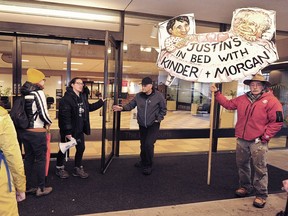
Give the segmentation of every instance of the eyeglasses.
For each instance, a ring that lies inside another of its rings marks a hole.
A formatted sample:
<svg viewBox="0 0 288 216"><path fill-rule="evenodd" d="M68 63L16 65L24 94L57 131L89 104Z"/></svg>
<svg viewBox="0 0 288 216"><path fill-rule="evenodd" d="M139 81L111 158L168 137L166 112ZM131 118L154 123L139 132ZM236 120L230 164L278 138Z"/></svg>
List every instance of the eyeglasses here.
<svg viewBox="0 0 288 216"><path fill-rule="evenodd" d="M75 84L82 85L83 87L84 83L80 82L75 82Z"/></svg>

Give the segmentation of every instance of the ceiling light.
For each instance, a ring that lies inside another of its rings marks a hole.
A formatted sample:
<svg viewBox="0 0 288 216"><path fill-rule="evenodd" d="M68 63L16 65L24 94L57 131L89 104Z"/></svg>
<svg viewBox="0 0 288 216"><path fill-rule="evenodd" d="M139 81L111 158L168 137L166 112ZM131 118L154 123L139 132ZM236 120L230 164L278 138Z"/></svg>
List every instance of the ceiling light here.
<svg viewBox="0 0 288 216"><path fill-rule="evenodd" d="M92 12L93 11L87 12L89 11L85 12L76 11L74 7L73 11L72 8L70 10L66 10L55 8L47 8L40 5L33 4L28 6L23 5L22 6L20 2L18 5L9 5L9 2L4 2L6 3L1 2L0 9L1 12L15 13L22 14L33 15L44 16L61 18L65 18L81 20L100 21L109 22L109 21L118 23L120 18L112 14L110 15L98 13L98 11Z"/></svg>
<svg viewBox="0 0 288 216"><path fill-rule="evenodd" d="M12 57L12 53L3 53L1 56L1 58L4 62L9 63L11 64L13 61Z"/></svg>
<svg viewBox="0 0 288 216"><path fill-rule="evenodd" d="M77 39L73 41L73 44L82 45L89 45L89 41L87 40L81 40Z"/></svg>
<svg viewBox="0 0 288 216"><path fill-rule="evenodd" d="M71 62L71 65L83 65L83 63L77 62ZM67 65L67 62L64 62L62 63Z"/></svg>
<svg viewBox="0 0 288 216"><path fill-rule="evenodd" d="M140 49L141 51L146 52L151 52L152 50L152 48L150 47L145 47L141 46Z"/></svg>
<svg viewBox="0 0 288 216"><path fill-rule="evenodd" d="M71 68L71 70L76 70L76 71L80 69L76 68ZM67 68L63 68L63 70L67 70Z"/></svg>
<svg viewBox="0 0 288 216"><path fill-rule="evenodd" d="M123 44L123 51L127 51L128 49L128 45L127 44Z"/></svg>

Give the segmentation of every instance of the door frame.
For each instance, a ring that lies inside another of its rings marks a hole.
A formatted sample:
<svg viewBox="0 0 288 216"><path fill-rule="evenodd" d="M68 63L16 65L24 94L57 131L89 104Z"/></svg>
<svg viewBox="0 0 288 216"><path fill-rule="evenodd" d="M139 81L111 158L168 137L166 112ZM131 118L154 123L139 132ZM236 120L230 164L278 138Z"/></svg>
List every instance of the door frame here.
<svg viewBox="0 0 288 216"><path fill-rule="evenodd" d="M112 110L106 99L104 103L103 108L102 132L102 138L101 161L101 174L105 174L115 155L116 143L116 126L117 124L116 113L113 112L112 117L112 137L109 137L113 140L108 140L107 119L107 112ZM113 104L117 104L118 92L118 83L117 81L120 64L119 66L120 58L119 60L120 47L119 45L109 31L106 31L105 39L105 43L104 66L104 93L103 98L109 98L108 92L109 84L109 48L113 48L115 53L115 70L114 72L112 92L113 96L112 100ZM106 148L109 141L111 146L111 151L107 157Z"/></svg>
<svg viewBox="0 0 288 216"><path fill-rule="evenodd" d="M59 39L53 39L38 37L27 36L27 37L20 35L22 36L16 36L16 51L17 49L16 56L16 77L17 77L15 85L18 87L16 89L15 87L15 92L13 92L16 96L20 94L20 89L22 84L22 70L23 72L22 63L22 42L42 43L47 44L63 45L67 46L67 55L66 53L67 59L66 80L66 84L67 82L68 84L71 79L71 40Z"/></svg>

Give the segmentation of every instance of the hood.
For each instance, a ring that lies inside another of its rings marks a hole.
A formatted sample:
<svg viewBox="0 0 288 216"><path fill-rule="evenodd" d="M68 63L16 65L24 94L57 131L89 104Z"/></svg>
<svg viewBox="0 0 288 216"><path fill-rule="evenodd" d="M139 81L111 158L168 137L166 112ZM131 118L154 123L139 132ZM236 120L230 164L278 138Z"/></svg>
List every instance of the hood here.
<svg viewBox="0 0 288 216"><path fill-rule="evenodd" d="M8 112L5 108L4 109L1 105L0 107L0 116L4 116L9 113Z"/></svg>
<svg viewBox="0 0 288 216"><path fill-rule="evenodd" d="M66 86L66 93L69 94L76 95L76 94L73 90L73 88L68 86L67 88Z"/></svg>
<svg viewBox="0 0 288 216"><path fill-rule="evenodd" d="M27 82L24 83L21 88L20 91L22 95L26 95L30 94L30 92L34 91L41 90L41 87L36 84L34 84L32 83L27 81Z"/></svg>
<svg viewBox="0 0 288 216"><path fill-rule="evenodd" d="M68 86L67 88L66 86L66 90L65 95L67 95L77 98L77 96L75 92L74 93L73 88ZM81 96L81 93L80 94Z"/></svg>

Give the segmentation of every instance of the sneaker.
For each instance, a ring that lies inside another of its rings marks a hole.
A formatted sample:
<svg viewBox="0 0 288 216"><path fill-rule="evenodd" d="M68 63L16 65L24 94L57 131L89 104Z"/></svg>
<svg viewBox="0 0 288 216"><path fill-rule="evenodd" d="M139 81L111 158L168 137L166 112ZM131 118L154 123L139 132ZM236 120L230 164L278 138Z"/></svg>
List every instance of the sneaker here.
<svg viewBox="0 0 288 216"><path fill-rule="evenodd" d="M29 188L31 189L27 189L25 193L28 195L32 194L36 194L37 188Z"/></svg>
<svg viewBox="0 0 288 216"><path fill-rule="evenodd" d="M60 177L62 179L67 179L69 177L69 173L64 169L64 166L63 166L59 168L57 166L56 169L56 175Z"/></svg>
<svg viewBox="0 0 288 216"><path fill-rule="evenodd" d="M37 197L44 196L50 194L52 191L53 190L52 187L44 187L43 189L39 188L37 189L36 194Z"/></svg>
<svg viewBox="0 0 288 216"><path fill-rule="evenodd" d="M152 171L152 167L144 167L143 170L142 174L143 173L145 175L151 175Z"/></svg>
<svg viewBox="0 0 288 216"><path fill-rule="evenodd" d="M137 168L142 168L143 166L143 165L142 161L139 161L137 162L133 165Z"/></svg>
<svg viewBox="0 0 288 216"><path fill-rule="evenodd" d="M89 174L84 171L83 166L79 166L81 167L75 167L73 172L73 176L77 177L75 176L77 176L84 179L89 177Z"/></svg>

